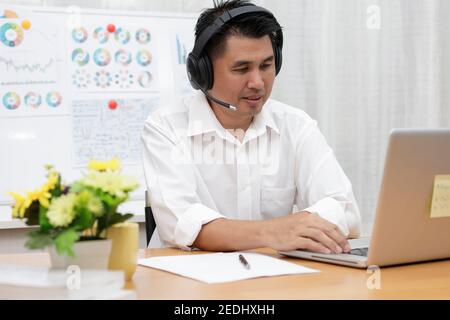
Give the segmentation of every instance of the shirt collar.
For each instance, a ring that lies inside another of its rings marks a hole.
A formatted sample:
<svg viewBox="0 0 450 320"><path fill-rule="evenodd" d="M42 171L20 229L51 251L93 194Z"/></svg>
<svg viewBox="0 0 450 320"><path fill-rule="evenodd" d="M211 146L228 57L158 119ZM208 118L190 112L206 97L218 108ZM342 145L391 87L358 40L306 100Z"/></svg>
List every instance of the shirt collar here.
<svg viewBox="0 0 450 320"><path fill-rule="evenodd" d="M194 95L189 104L189 120L188 137L215 131L224 139L232 135L226 130L225 130L217 119L205 96L201 91L194 94ZM268 127L279 133L279 129L273 118L273 114L269 111L270 107L271 101L269 100L258 115L254 118L244 141L249 140L266 132Z"/></svg>
<svg viewBox="0 0 450 320"><path fill-rule="evenodd" d="M215 131L220 134L226 131L221 125L217 119L207 100L205 95L200 92L196 92L193 97L190 101L189 108L189 121L188 136L193 136L206 133Z"/></svg>
<svg viewBox="0 0 450 320"><path fill-rule="evenodd" d="M252 124L250 127L251 128L258 132L265 131L267 127L271 128L273 130L277 133L279 133L279 129L275 121L274 120L274 116L272 110L271 112L271 107L272 101L269 99L263 107L261 111L258 115L254 117Z"/></svg>

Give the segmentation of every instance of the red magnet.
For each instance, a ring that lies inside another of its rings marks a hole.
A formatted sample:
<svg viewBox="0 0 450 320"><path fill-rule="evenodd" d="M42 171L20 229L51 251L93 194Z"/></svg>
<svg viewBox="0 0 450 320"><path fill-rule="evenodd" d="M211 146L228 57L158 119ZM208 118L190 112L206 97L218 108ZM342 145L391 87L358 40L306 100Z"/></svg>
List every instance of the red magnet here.
<svg viewBox="0 0 450 320"><path fill-rule="evenodd" d="M114 100L110 100L108 103L108 105L109 109L114 110L116 109L118 105L116 101Z"/></svg>
<svg viewBox="0 0 450 320"><path fill-rule="evenodd" d="M114 33L116 29L115 25L113 24L108 24L107 27L107 31L111 33Z"/></svg>

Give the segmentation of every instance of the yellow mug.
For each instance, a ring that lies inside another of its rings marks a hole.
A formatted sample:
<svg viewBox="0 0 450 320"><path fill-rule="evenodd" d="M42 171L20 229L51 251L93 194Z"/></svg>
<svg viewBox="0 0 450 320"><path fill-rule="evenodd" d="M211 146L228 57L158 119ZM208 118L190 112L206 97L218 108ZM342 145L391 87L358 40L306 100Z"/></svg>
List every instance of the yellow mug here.
<svg viewBox="0 0 450 320"><path fill-rule="evenodd" d="M132 223L127 222L114 225L107 230L107 238L112 239L111 253L110 253L108 269L113 270L123 270L125 273L125 277L127 281L131 279L136 269L139 237L139 228L137 223Z"/></svg>

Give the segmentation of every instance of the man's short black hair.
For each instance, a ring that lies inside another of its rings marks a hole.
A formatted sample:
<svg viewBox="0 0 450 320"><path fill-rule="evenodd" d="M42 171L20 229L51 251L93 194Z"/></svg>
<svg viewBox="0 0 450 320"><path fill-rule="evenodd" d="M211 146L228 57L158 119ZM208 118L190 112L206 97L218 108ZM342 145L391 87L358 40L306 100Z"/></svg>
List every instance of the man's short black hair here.
<svg viewBox="0 0 450 320"><path fill-rule="evenodd" d="M277 20L270 14L262 12L258 12L247 15L239 16L226 23L208 42L204 49L210 58L216 57L225 50L226 41L229 36L243 36L258 39L267 35L271 37L272 42L274 42L276 33L282 28ZM201 14L196 24L195 35L197 40L199 35L220 16L227 11L237 8L247 6L255 6L247 0L214 0L214 7L204 10Z"/></svg>

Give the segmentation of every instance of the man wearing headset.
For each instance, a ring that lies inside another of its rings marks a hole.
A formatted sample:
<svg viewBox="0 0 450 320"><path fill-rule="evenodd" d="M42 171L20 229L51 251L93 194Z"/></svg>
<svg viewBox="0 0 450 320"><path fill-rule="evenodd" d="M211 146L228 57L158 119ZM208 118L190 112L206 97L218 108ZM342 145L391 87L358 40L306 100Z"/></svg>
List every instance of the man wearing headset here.
<svg viewBox="0 0 450 320"><path fill-rule="evenodd" d="M268 11L243 0L233 0L218 3L203 12L197 21L195 45L187 60L187 72L192 86L199 91L193 97L154 112L146 122L142 138L144 146L144 167L151 204L160 237L166 246L175 246L188 250L194 247L210 251L229 251L268 247L278 250L304 249L322 253L338 253L351 251L347 239L359 236L360 216L350 183L318 128L317 123L301 110L269 99L275 78L281 68L283 37L281 28L275 17ZM299 210L293 213L294 204Z"/></svg>

